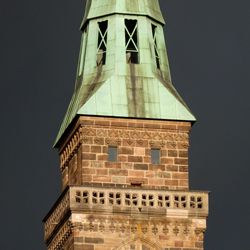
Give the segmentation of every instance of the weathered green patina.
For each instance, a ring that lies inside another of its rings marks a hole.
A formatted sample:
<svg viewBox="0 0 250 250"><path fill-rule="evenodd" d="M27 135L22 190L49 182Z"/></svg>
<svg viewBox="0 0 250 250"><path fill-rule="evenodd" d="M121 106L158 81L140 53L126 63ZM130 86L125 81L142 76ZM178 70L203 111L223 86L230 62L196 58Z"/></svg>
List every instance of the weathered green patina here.
<svg viewBox="0 0 250 250"><path fill-rule="evenodd" d="M173 120L188 121L195 121L195 118L172 84L163 29L164 21L160 9L158 0L91 0L87 2L85 14L82 25L83 34L76 83L72 99L61 127L55 142L56 146L68 127L77 115L110 116L115 117ZM131 28L125 26L125 20L132 20L136 25L131 32L131 36L127 35L127 29ZM108 25L105 29L100 31L101 23L107 21ZM131 57L136 54L136 62L131 63ZM102 59L105 53L105 60Z"/></svg>
<svg viewBox="0 0 250 250"><path fill-rule="evenodd" d="M142 15L147 16L163 24L165 23L160 8L158 0L102 0L87 0L85 10L85 14L83 19L82 26L84 26L88 20L114 14L135 15Z"/></svg>

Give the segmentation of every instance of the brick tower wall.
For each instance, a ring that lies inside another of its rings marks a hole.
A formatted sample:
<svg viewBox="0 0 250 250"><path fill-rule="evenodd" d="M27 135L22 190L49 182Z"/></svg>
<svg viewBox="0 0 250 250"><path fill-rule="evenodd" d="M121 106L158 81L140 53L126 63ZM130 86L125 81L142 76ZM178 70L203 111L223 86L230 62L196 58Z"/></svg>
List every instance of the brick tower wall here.
<svg viewBox="0 0 250 250"><path fill-rule="evenodd" d="M71 133L66 141L59 148L61 163L61 167L63 178L63 189L68 185L94 185L107 187L112 186L117 187L138 186L150 189L189 190L188 163L189 133L191 128L191 122L160 121L156 120L124 119L100 117L87 117L83 116L78 119ZM108 161L108 147L115 146L118 150L118 157L117 162L112 162ZM151 153L151 149L160 149L160 164L152 164Z"/></svg>
<svg viewBox="0 0 250 250"><path fill-rule="evenodd" d="M206 220L208 213L208 192L189 192L188 160L189 136L191 126L191 122L182 122L139 119L128 119L80 116L70 130L60 142L59 150L64 191L44 220L45 224L45 240L49 250L61 249L70 250L154 250L204 250L204 235L206 228ZM152 164L151 153L152 149L160 151L160 164ZM109 147L117 148L117 158L115 162L109 159Z"/></svg>

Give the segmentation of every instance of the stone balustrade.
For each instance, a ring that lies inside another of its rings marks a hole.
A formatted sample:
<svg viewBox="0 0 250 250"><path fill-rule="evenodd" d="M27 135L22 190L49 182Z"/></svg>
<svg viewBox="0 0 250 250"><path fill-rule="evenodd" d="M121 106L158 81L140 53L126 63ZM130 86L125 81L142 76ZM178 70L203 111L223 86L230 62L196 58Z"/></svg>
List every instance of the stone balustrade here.
<svg viewBox="0 0 250 250"><path fill-rule="evenodd" d="M85 208L88 207L95 207L101 209L107 209L110 207L136 208L134 209L143 208L154 208L158 209L162 208L171 209L186 209L207 210L207 200L208 196L207 193L182 192L178 191L165 191L130 189L109 189L93 188L75 187L71 189L70 195L72 203L74 203L74 206Z"/></svg>
<svg viewBox="0 0 250 250"><path fill-rule="evenodd" d="M151 213L156 215L160 213L170 216L181 212L190 216L193 214L196 215L207 216L208 212L208 192L194 192L176 191L154 190L133 189L129 189L85 187L78 187L74 186L69 188L59 200L51 211L44 220L45 224L45 238L46 240L51 236L57 225L70 210L82 212L87 211L97 212L101 211L113 213L115 212L147 214Z"/></svg>
<svg viewBox="0 0 250 250"><path fill-rule="evenodd" d="M70 209L70 198L69 194L70 194L69 190L68 190L62 194L62 195L51 210L45 218L44 221L45 235L45 239L47 240L58 225L60 221L62 221L64 217Z"/></svg>

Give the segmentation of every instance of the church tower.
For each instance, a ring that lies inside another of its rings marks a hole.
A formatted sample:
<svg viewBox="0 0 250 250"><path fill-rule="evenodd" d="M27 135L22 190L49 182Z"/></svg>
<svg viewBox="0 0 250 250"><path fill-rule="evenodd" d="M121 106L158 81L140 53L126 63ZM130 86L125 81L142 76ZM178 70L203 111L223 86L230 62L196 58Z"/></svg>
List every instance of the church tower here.
<svg viewBox="0 0 250 250"><path fill-rule="evenodd" d="M206 221L208 214L208 192L189 191L189 168L188 164L189 132L196 119L172 84L163 30L165 24L160 8L158 0L87 0L84 17L81 26L82 38L77 75L73 96L54 145L59 150L62 179L62 194L44 219L45 231L45 240L48 250L203 250Z"/></svg>

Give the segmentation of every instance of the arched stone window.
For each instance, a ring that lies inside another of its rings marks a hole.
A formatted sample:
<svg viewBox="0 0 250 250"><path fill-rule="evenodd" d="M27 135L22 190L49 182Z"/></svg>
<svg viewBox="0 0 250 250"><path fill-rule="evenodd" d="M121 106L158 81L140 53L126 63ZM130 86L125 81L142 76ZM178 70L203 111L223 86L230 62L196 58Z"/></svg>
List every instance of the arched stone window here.
<svg viewBox="0 0 250 250"><path fill-rule="evenodd" d="M124 245L112 250L162 250L162 248L160 247L155 243L148 241L144 239L143 239L138 238L133 241L128 242L124 244Z"/></svg>
<svg viewBox="0 0 250 250"><path fill-rule="evenodd" d="M143 245L139 243L137 244L132 244L124 247L119 250L152 250L154 249L147 246Z"/></svg>

